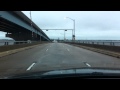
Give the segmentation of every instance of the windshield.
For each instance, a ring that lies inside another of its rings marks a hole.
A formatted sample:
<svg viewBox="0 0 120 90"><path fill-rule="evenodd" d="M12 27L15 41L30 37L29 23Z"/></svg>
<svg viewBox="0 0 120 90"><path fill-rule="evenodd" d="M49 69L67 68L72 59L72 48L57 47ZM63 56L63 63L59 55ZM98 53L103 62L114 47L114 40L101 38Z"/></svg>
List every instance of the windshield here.
<svg viewBox="0 0 120 90"><path fill-rule="evenodd" d="M31 72L41 72L46 71L57 70L77 68L91 68L112 69L116 69L120 70L120 20L119 15L120 17L120 11L0 11L0 77L2 77L19 74L23 74Z"/></svg>

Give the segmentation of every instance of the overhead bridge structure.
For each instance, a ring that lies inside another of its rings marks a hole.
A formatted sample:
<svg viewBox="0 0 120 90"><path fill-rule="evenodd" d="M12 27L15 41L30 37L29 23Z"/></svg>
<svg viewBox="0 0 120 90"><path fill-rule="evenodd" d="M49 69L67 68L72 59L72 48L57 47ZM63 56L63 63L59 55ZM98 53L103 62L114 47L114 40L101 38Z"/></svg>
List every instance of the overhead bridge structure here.
<svg viewBox="0 0 120 90"><path fill-rule="evenodd" d="M6 37L8 37L12 38L16 41L25 41L27 40L38 41L42 40L40 41L50 41L50 39L41 29L24 14L20 11L0 11L0 31L6 32ZM31 23L31 21L32 22L32 26Z"/></svg>

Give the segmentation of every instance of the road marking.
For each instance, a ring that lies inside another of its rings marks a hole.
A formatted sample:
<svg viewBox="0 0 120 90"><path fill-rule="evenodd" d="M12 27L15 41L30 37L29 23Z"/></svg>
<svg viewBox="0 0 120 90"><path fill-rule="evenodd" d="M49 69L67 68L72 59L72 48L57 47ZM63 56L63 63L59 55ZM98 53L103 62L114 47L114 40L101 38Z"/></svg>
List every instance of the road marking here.
<svg viewBox="0 0 120 90"><path fill-rule="evenodd" d="M85 64L89 67L91 67L91 65L87 63Z"/></svg>
<svg viewBox="0 0 120 90"><path fill-rule="evenodd" d="M89 67L91 67L91 65L87 63L85 64Z"/></svg>
<svg viewBox="0 0 120 90"><path fill-rule="evenodd" d="M68 51L70 50L68 49L67 49Z"/></svg>
<svg viewBox="0 0 120 90"><path fill-rule="evenodd" d="M34 62L32 65L28 67L27 71L31 69L35 64Z"/></svg>
<svg viewBox="0 0 120 90"><path fill-rule="evenodd" d="M45 50L48 51L48 50L49 49Z"/></svg>
<svg viewBox="0 0 120 90"><path fill-rule="evenodd" d="M89 67L91 67L91 65L86 62L83 63Z"/></svg>

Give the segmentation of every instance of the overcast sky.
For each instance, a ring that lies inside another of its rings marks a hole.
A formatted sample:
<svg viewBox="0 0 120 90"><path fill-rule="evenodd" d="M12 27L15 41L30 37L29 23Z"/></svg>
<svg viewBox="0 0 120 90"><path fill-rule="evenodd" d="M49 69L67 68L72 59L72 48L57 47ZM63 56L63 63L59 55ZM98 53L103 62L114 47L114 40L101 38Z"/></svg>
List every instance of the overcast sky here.
<svg viewBox="0 0 120 90"><path fill-rule="evenodd" d="M42 29L73 29L73 21L69 19L64 19L64 17L69 17L73 19L75 19L76 24L75 25L76 37L77 41L79 39L89 40L94 39L94 40L98 39L107 40L119 40L120 38L120 11L31 11L32 19L35 24ZM50 31L44 31L48 36L48 37L52 38L59 39L57 38L62 39L64 38L64 31L60 31L56 30L57 31L52 30ZM72 32L70 31L65 31L66 39L71 39L72 37ZM30 18L30 11L22 11L24 14ZM0 33L0 37L3 38L4 38L4 33Z"/></svg>

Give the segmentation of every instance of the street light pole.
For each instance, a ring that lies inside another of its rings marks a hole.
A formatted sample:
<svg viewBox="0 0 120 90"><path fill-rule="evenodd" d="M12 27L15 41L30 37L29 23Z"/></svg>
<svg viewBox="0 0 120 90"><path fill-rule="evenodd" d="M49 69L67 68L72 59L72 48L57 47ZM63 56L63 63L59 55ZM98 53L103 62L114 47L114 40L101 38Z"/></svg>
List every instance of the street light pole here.
<svg viewBox="0 0 120 90"><path fill-rule="evenodd" d="M64 42L66 40L65 37L65 29L64 32Z"/></svg>
<svg viewBox="0 0 120 90"><path fill-rule="evenodd" d="M75 41L75 20L71 18L67 17L65 17L73 21L73 27L72 36L72 40Z"/></svg>
<svg viewBox="0 0 120 90"><path fill-rule="evenodd" d="M66 30L64 30L64 41L66 40L65 33L65 31L68 31Z"/></svg>
<svg viewBox="0 0 120 90"><path fill-rule="evenodd" d="M74 24L74 19L73 22L73 30L72 37L72 41L74 41L74 29L75 25Z"/></svg>
<svg viewBox="0 0 120 90"><path fill-rule="evenodd" d="M75 40L75 19L74 21L74 42Z"/></svg>

